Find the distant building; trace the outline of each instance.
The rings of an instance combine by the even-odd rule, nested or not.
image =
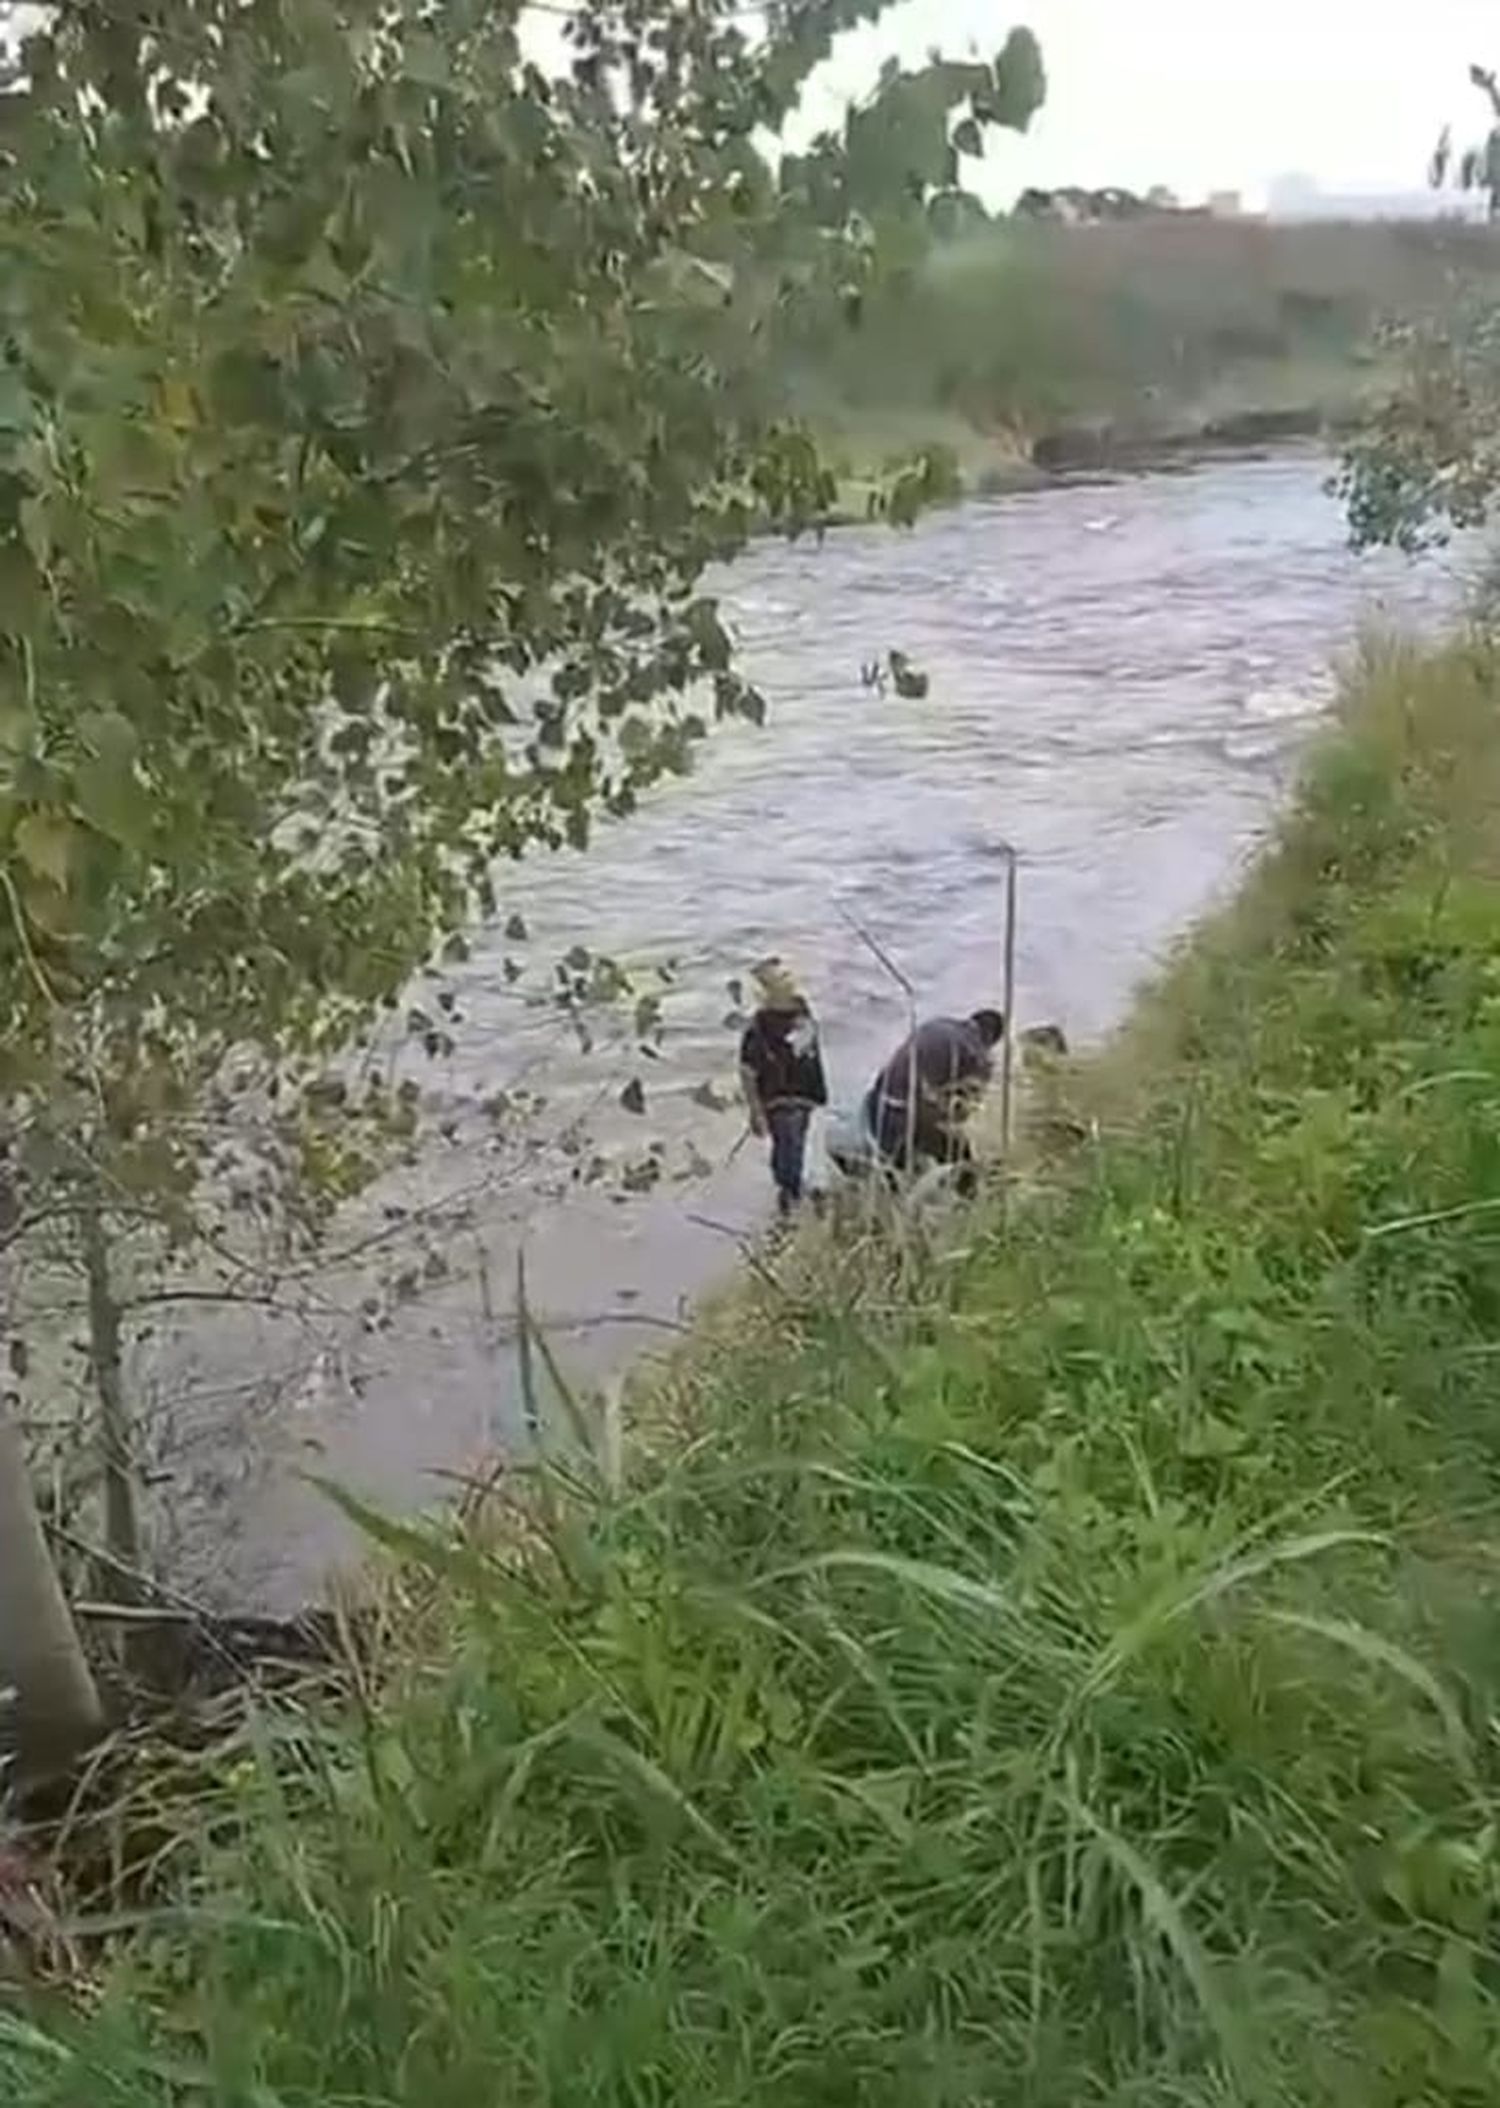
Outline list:
[[[1423,188],[1385,193],[1370,191],[1336,192],[1323,190],[1316,180],[1298,172],[1277,176],[1268,187],[1268,217],[1280,221],[1431,221],[1445,219],[1482,220],[1487,216],[1487,203],[1481,194]]]
[[[1221,190],[1209,193],[1207,204],[1210,216],[1216,219],[1236,219],[1245,216],[1242,194],[1237,190]]]

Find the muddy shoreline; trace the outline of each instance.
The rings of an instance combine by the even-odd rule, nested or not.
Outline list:
[[[1157,430],[1133,430],[1108,421],[1064,425],[1037,437],[1031,446],[1030,467],[1047,482],[1084,471],[1125,473],[1148,472],[1178,463],[1285,447],[1332,437],[1351,429],[1357,420],[1353,411],[1335,415],[1320,407],[1310,406],[1245,411],[1188,425]]]
[[[1312,405],[1257,409],[1155,427],[1102,418],[1074,420],[1031,435],[1021,434],[981,464],[959,462],[959,481],[950,498],[933,502],[930,512],[969,502],[1061,490],[1081,481],[1108,481],[1155,474],[1183,473],[1220,461],[1267,459],[1326,444],[1357,428],[1359,411]],[[858,502],[838,504],[819,524],[819,532],[869,525],[869,514]],[[924,449],[915,439],[909,451],[914,457]],[[865,489],[867,478],[855,477],[855,488]],[[871,471],[867,484],[873,490],[878,479]]]

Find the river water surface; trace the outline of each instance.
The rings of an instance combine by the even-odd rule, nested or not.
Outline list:
[[[202,1596],[285,1607],[310,1595],[349,1547],[342,1523],[304,1477],[313,1468],[399,1509],[428,1502],[483,1459],[524,1439],[511,1317],[517,1247],[525,1245],[531,1296],[566,1365],[585,1381],[664,1339],[765,1211],[765,1171],[733,1112],[703,1109],[689,1093],[735,1066],[726,984],[772,949],[794,961],[820,1013],[836,1095],[852,1098],[903,1028],[901,995],[852,925],[868,930],[919,987],[925,1007],[969,1009],[998,995],[1005,841],[1022,859],[1018,1016],[1059,1021],[1077,1042],[1107,1031],[1171,940],[1229,887],[1282,799],[1299,750],[1333,695],[1333,661],[1366,622],[1428,625],[1455,604],[1460,587],[1451,566],[1353,558],[1311,451],[971,503],[906,532],[845,530],[816,546],[756,548],[723,587],[745,658],[773,705],[765,730],[734,726],[711,740],[692,779],[666,788],[582,855],[543,859],[508,874],[504,908],[526,918],[528,973],[516,981],[515,943],[483,939],[452,982],[454,1052],[422,1075],[440,1132],[392,1192],[402,1203],[468,1193],[464,1226],[434,1232],[451,1273],[400,1304],[383,1330],[360,1321],[357,1269],[316,1310],[222,1317],[153,1342],[138,1371],[176,1477],[176,1575]],[[538,970],[579,942],[646,972],[671,961],[658,1060],[605,1047],[585,1056],[556,1010],[525,1000]],[[548,1095],[539,1132],[588,1111],[605,1147],[659,1141],[666,1175],[651,1194],[623,1199],[607,1185],[558,1197],[558,1172],[579,1160],[538,1143],[529,1168],[476,1117],[479,1101],[518,1082]],[[906,702],[865,687],[860,667],[896,646],[930,674],[927,699]],[[634,1076],[646,1091],[645,1114],[621,1113],[616,1094]],[[686,1153],[710,1169],[678,1183]]]

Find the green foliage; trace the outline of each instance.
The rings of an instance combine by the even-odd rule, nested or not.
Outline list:
[[[1444,539],[1451,530],[1485,526],[1500,488],[1500,313],[1492,297],[1472,290],[1450,316],[1399,319],[1386,334],[1398,375],[1396,386],[1375,410],[1346,451],[1338,484],[1348,506],[1352,538],[1358,547],[1390,543],[1410,551]],[[1453,172],[1461,188],[1487,192],[1492,222],[1500,213],[1500,126],[1498,122],[1483,145],[1454,158],[1451,133],[1445,130],[1432,163],[1432,181],[1439,188]],[[1494,73],[1476,65],[1470,68],[1471,83],[1483,93],[1500,121],[1500,86]]]
[[[1250,411],[1296,411],[1347,418],[1401,365],[1401,345],[1379,332],[1387,315],[1449,322],[1464,292],[1494,287],[1500,254],[1487,230],[1444,226],[1275,226],[1164,214],[1093,227],[1013,220],[944,230],[902,276],[888,276],[868,289],[856,329],[779,330],[765,380],[774,402],[806,411],[852,470],[880,469],[883,492],[917,447],[944,441],[960,455],[971,485],[985,470],[1062,425],[1108,424],[1124,439],[1185,432]]]
[[[524,1547],[369,1521],[379,1539],[439,1596],[387,1698],[344,1722],[282,1716],[200,1810],[212,1842],[192,1858],[198,1925],[149,1927],[93,2014],[0,2021],[0,2071],[18,2108],[144,2108],[177,2088],[225,2101],[519,2102],[968,2108],[974,2101],[1315,2102],[1357,2108],[1500,2101],[1496,1740],[1500,1471],[1492,1380],[1500,1291],[1500,1033],[1496,656],[1467,646],[1367,669],[1348,729],[1317,764],[1280,848],[1230,917],[1199,940],[1092,1083],[1111,1137],[1006,1224],[984,1223],[904,1301],[873,1253],[830,1252],[821,1294],[799,1272],[690,1369],[673,1399],[673,1443],[624,1490],[552,1482]]]
[[[763,154],[837,31],[879,18],[884,0],[796,0],[751,29],[732,0],[604,0],[568,11],[553,68],[530,57],[518,0],[58,0],[25,43],[0,111],[0,1075],[24,1227],[104,1205],[114,1225],[148,1219],[200,1254],[241,1207],[309,1235],[409,1131],[411,1108],[374,1083],[337,1102],[304,1100],[456,931],[498,908],[498,866],[532,848],[585,843],[597,814],[626,815],[648,785],[685,767],[712,720],[762,714],[701,575],[764,527],[794,535],[827,519],[834,484],[804,428],[767,408],[755,379],[767,313],[851,304],[956,185],[955,122],[970,147],[992,124],[1024,122],[1042,87],[1034,43],[1013,36],[999,62],[897,75],[806,155],[774,170]]]
[[[944,214],[959,187],[960,159],[983,153],[985,128],[994,124],[1024,131],[1045,97],[1045,76],[1037,41],[1028,30],[1015,30],[994,63],[932,61],[918,73],[907,73],[893,60],[882,71],[878,91],[867,104],[851,109],[842,135],[825,135],[803,156],[787,157],[782,181],[819,224],[842,224],[851,203],[878,228],[909,224],[923,234],[934,218]],[[949,128],[953,110],[965,113]]]
[[[748,385],[754,336],[726,326],[751,263],[785,301],[818,300],[878,268],[883,228],[953,184],[948,122],[1020,122],[1041,86],[1031,43],[1013,39],[1000,63],[903,75],[774,178],[750,136],[780,123],[835,30],[881,12],[874,0],[771,9],[764,38],[749,39],[730,6],[579,8],[556,76],[524,56],[514,7],[319,0],[290,7],[63,2],[24,49],[25,91],[7,99],[0,220],[0,869],[0,1037],[9,1087],[45,1092],[79,1063],[100,1079],[119,1130],[141,1111],[129,1074],[161,1067],[193,1085],[237,1044],[318,1057],[345,1043],[445,934],[493,905],[495,862],[535,844],[584,841],[596,811],[622,812],[703,733],[703,716],[759,713],[698,576],[763,522],[795,533],[827,512],[830,482],[805,434],[760,414]]]
[[[1482,527],[1488,522],[1500,484],[1500,312],[1492,298],[1476,294],[1457,306],[1452,316],[1394,325],[1386,337],[1399,362],[1399,385],[1374,409],[1345,450],[1339,480],[1356,546],[1391,544],[1412,551],[1445,539],[1452,530]]]
[[[1461,190],[1484,192],[1488,199],[1491,219],[1500,216],[1500,83],[1494,71],[1474,63],[1469,70],[1469,83],[1483,94],[1496,121],[1482,143],[1455,154],[1451,128],[1445,127],[1431,162],[1430,175],[1434,188],[1441,188],[1452,176]]]

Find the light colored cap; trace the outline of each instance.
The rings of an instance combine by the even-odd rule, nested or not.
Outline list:
[[[752,976],[765,1007],[772,1009],[793,1009],[802,1003],[804,999],[795,975],[779,957],[770,957],[759,962],[752,970]]]

